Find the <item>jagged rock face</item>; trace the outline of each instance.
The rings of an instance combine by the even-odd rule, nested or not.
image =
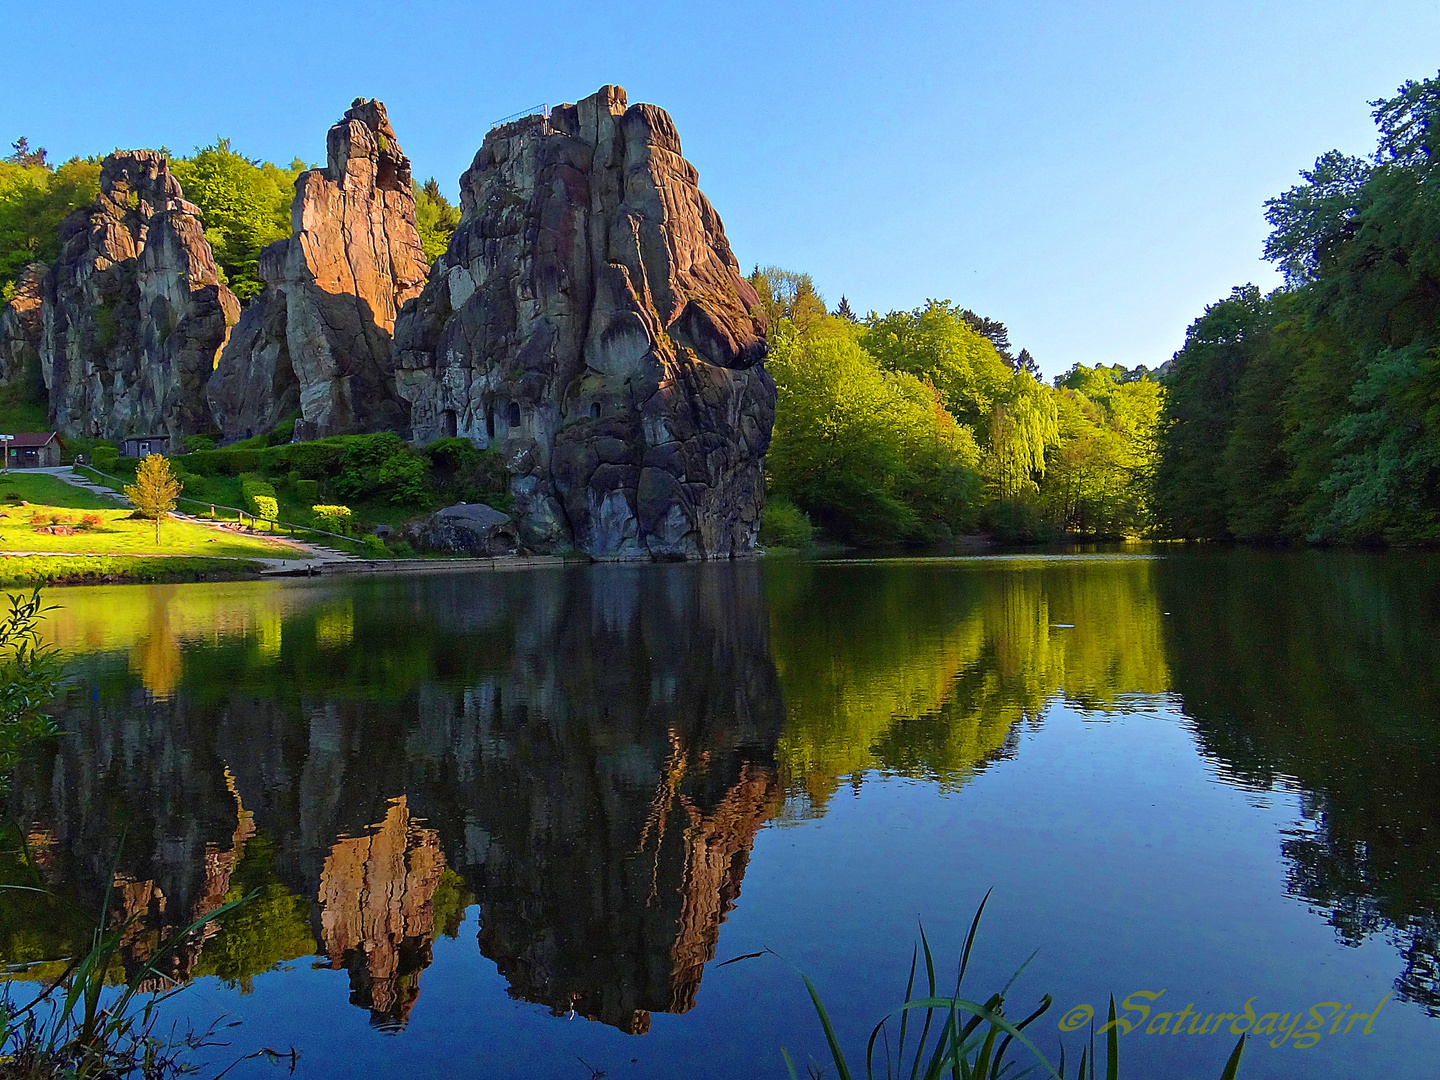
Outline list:
[[[41,284],[45,268],[42,264],[35,263],[26,267],[19,278],[14,297],[0,309],[0,385],[9,386],[26,383],[39,376],[39,350],[43,327]]]
[[[456,433],[505,452],[510,467],[516,512],[527,544],[543,551],[573,546],[597,558],[714,558],[753,548],[763,496],[761,465],[773,424],[775,389],[763,365],[766,326],[755,292],[740,273],[717,214],[699,189],[697,172],[683,157],[671,117],[654,105],[627,106],[623,89],[607,86],[591,98],[491,130],[461,182],[463,219],[417,301],[403,310],[396,324],[396,389],[410,403],[413,438],[422,443]]]
[[[72,213],[60,227],[61,254],[45,275],[41,289],[43,326],[39,354],[42,375],[50,397],[51,422],[60,432],[92,437],[166,433],[173,437],[209,429],[212,423],[203,391],[240,309],[236,297],[219,280],[211,248],[205,240],[197,206],[186,202],[162,152],[140,150],[113,153],[102,162],[99,196],[93,208]]]
[[[210,404],[223,431],[232,437],[267,430],[299,408],[295,438],[304,439],[344,433],[406,428],[407,408],[393,390],[392,333],[399,306],[419,292],[428,269],[417,230],[409,159],[402,153],[381,102],[358,99],[327,136],[327,166],[301,174],[292,206],[293,237],[264,249],[260,273],[267,286],[243,316],[209,387]]]

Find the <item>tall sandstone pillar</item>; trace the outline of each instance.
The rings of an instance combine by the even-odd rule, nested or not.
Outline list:
[[[61,253],[41,282],[40,369],[49,394],[51,424],[65,434],[113,438],[142,434],[182,435],[207,430],[212,425],[203,390],[239,312],[238,300],[219,279],[210,245],[204,238],[199,208],[186,201],[163,153],[150,150],[115,152],[103,160],[96,205],[72,213],[60,226]]]
[[[525,543],[542,551],[575,547],[597,558],[716,558],[753,548],[763,499],[762,460],[770,442],[776,388],[764,368],[766,324],[755,292],[740,272],[718,216],[698,187],[698,172],[684,159],[672,118],[653,105],[628,106],[623,89],[608,85],[589,98],[492,129],[461,181],[463,219],[418,299],[402,311],[396,325],[396,389],[410,404],[413,436],[418,443],[456,434],[504,453]]]
[[[261,253],[260,272],[267,287],[247,309],[211,381],[208,396],[218,424],[227,436],[241,437],[271,428],[298,409],[296,440],[362,431],[406,429],[409,410],[393,389],[392,334],[399,306],[419,292],[428,269],[417,230],[410,162],[401,150],[382,103],[358,99],[327,135],[327,166],[300,175],[292,208],[292,238],[272,244]]]

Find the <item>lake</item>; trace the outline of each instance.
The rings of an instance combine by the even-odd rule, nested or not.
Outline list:
[[[1428,554],[1279,553],[1137,548],[1065,556],[573,567],[510,573],[54,590],[47,632],[75,673],[59,718],[65,734],[20,771],[10,796],[6,880],[40,880],[62,901],[14,894],[0,908],[0,949],[9,964],[68,956],[114,883],[114,903],[135,918],[124,955],[136,970],[162,937],[237,895],[257,896],[164,962],[167,976],[192,983],[165,1008],[202,1026],[226,1016],[216,1067],[260,1046],[299,1050],[298,1077],[784,1077],[783,1045],[799,1063],[829,1059],[799,971],[813,978],[856,1064],[874,1022],[900,1001],[922,925],[948,991],[970,919],[990,890],[964,989],[983,1000],[1035,954],[1010,993],[1008,1012],[1024,1017],[1048,991],[1055,1005],[1029,1029],[1046,1054],[1079,1055],[1087,1006],[1102,1023],[1112,992],[1137,1025],[1120,1039],[1123,1077],[1218,1078],[1240,1023],[1266,1032],[1248,1043],[1241,1078],[1352,1078],[1432,1074],[1440,1040],[1440,558]],[[250,1060],[230,1076],[279,1076],[272,1065]]]

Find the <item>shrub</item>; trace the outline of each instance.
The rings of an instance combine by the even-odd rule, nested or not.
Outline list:
[[[253,474],[246,474],[241,477],[241,489],[246,508],[255,516],[273,521],[278,515],[278,503],[275,490],[272,485]]]
[[[199,451],[207,451],[215,449],[216,444],[214,439],[205,435],[187,435],[182,438],[182,446],[187,453]]]
[[[267,437],[267,443],[271,446],[288,444],[292,441],[297,417],[290,417],[277,424]]]
[[[761,517],[760,538],[761,545],[784,547],[804,547],[812,542],[815,528],[806,514],[792,503],[781,497],[770,497],[764,506]]]
[[[257,494],[250,497],[254,510],[255,516],[261,519],[273,522],[278,518],[278,502],[275,497]]]
[[[87,530],[91,530],[99,527],[103,524],[103,520],[100,515],[93,513],[89,513],[82,517],[80,528]]]
[[[311,507],[317,526],[337,533],[345,533],[349,526],[352,516],[350,508],[340,505],[319,504]]]
[[[390,545],[390,550],[395,557],[404,558],[414,557],[416,551],[410,541],[400,540]]]
[[[119,450],[112,445],[102,444],[97,444],[93,449],[91,458],[94,468],[102,472],[114,472],[119,459]]]
[[[378,476],[378,487],[390,502],[401,505],[413,505],[424,501],[429,491],[429,472],[425,459],[407,450],[393,455],[381,465]]]
[[[299,479],[294,482],[294,487],[297,495],[302,503],[313,505],[319,500],[319,486],[318,481],[310,479]]]
[[[377,535],[371,534],[364,537],[364,543],[367,553],[370,554],[383,557],[387,552],[383,539]]]
[[[182,484],[183,491],[192,498],[204,498],[210,490],[210,483],[208,479],[202,476],[188,472],[179,474],[178,478]]]
[[[319,480],[334,474],[339,470],[343,447],[339,442],[318,441],[305,443],[291,444],[282,449],[283,459],[306,479]]]
[[[41,527],[49,524],[49,517],[41,512],[37,511],[32,513],[29,523],[32,527]]]

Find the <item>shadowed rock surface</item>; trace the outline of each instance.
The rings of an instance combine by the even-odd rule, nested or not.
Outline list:
[[[755,835],[783,800],[774,756],[784,716],[757,561],[715,566],[587,567],[550,574],[393,580],[357,593],[322,582],[268,594],[281,608],[248,608],[241,592],[225,593],[218,635],[180,617],[184,594],[152,591],[146,642],[131,656],[101,651],[77,665],[77,676],[106,690],[72,695],[58,719],[66,733],[27,762],[7,799],[8,810],[44,851],[45,883],[86,910],[98,910],[108,881],[119,880],[147,932],[126,955],[138,963],[158,938],[234,890],[265,883],[270,893],[216,936],[201,935],[168,970],[178,979],[211,969],[239,982],[318,946],[329,966],[349,972],[349,1000],[386,1028],[405,1024],[416,1002],[437,934],[451,931],[437,914],[437,889],[448,872],[464,882],[480,909],[479,948],[507,979],[511,996],[643,1033],[652,1013],[690,1010],[727,915],[737,902]],[[268,872],[229,876],[243,856],[254,863],[270,849]],[[284,674],[295,663],[317,677],[305,685]],[[129,837],[117,865],[115,844],[122,828]],[[64,927],[46,925],[35,936],[56,938]],[[300,907],[299,927],[279,919]]]
[[[44,264],[32,263],[25,268],[16,284],[16,294],[0,310],[0,385],[10,386],[39,380],[39,351],[43,328],[41,284],[45,269]]]
[[[210,246],[204,238],[198,208],[184,200],[180,184],[170,173],[165,155],[151,149],[111,153],[102,163],[99,196],[94,207],[70,214],[60,228],[61,253],[44,277],[41,289],[43,326],[39,354],[41,372],[49,394],[51,424],[64,434],[108,438],[161,433],[176,437],[212,427],[203,389],[240,310],[236,297],[219,280]]]
[[[518,544],[518,535],[511,517],[483,503],[465,504],[461,503],[436,512],[415,531],[415,539],[423,550],[486,556],[515,554]]]
[[[541,551],[572,546],[598,558],[715,558],[752,549],[764,495],[761,465],[773,425],[775,390],[763,366],[766,326],[755,292],[741,275],[719,217],[701,192],[669,115],[651,104],[628,107],[623,89],[609,85],[587,99],[493,129],[461,179],[462,221],[416,302],[405,307],[396,323],[396,389],[409,403],[416,442],[457,434],[505,453],[524,542]]]
[[[304,439],[361,431],[400,430],[407,426],[407,408],[394,392],[391,336],[399,306],[420,291],[427,268],[416,225],[410,162],[400,149],[382,102],[358,99],[327,135],[327,165],[300,175],[292,208],[293,237],[268,246],[261,254],[260,274],[267,286],[244,314],[209,386],[209,401],[224,434],[235,437],[269,429],[300,410],[294,437]]]

